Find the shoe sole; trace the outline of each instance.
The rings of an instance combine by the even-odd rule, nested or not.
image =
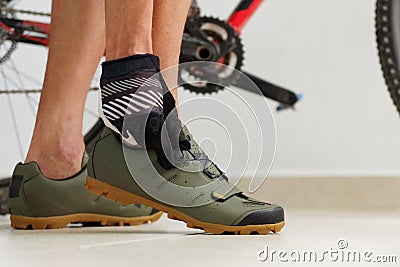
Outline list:
[[[243,235],[256,234],[264,235],[272,232],[276,233],[281,231],[285,224],[284,221],[274,224],[253,225],[239,226],[231,226],[204,222],[193,218],[179,211],[173,209],[169,207],[132,193],[97,180],[88,176],[86,177],[86,188],[94,194],[103,196],[111,200],[127,205],[127,204],[138,203],[152,207],[168,214],[168,218],[185,222],[188,228],[201,229],[209,233],[218,234],[222,234],[226,233]]]
[[[125,218],[127,217],[112,216],[97,214],[80,213],[76,214],[66,215],[61,216],[41,217],[29,217],[17,215],[11,215],[10,218],[11,222],[11,226],[16,229],[33,229],[37,230],[42,229],[57,229],[66,227],[70,223],[80,223],[92,225],[95,224],[99,224],[102,226],[132,226],[144,224],[150,222],[154,222],[158,220],[161,216],[164,213],[160,211],[154,214],[146,216],[135,217]]]

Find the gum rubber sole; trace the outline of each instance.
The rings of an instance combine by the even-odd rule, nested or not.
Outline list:
[[[86,188],[94,194],[103,196],[111,200],[127,205],[127,204],[138,203],[152,207],[158,210],[166,212],[168,214],[168,218],[185,222],[188,228],[192,228],[201,229],[208,233],[219,234],[227,233],[244,235],[257,234],[265,235],[271,232],[279,232],[284,227],[285,223],[284,221],[274,224],[257,225],[235,226],[231,226],[204,222],[193,218],[179,211],[177,211],[161,204],[121,189],[110,185],[87,176],[86,181]]]
[[[11,222],[11,226],[16,229],[54,229],[63,228],[70,223],[87,223],[91,224],[98,223],[103,226],[130,226],[144,224],[149,222],[154,222],[158,220],[164,212],[158,212],[151,215],[146,216],[134,217],[123,217],[113,216],[98,214],[80,213],[68,215],[61,216],[43,217],[29,217],[17,215],[11,215],[10,218]]]

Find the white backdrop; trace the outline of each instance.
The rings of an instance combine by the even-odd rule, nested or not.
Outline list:
[[[271,173],[275,175],[326,176],[359,176],[376,176],[398,175],[400,164],[400,121],[387,94],[378,61],[374,32],[374,0],[300,0],[267,0],[243,32],[246,52],[246,69],[290,88],[296,89],[304,94],[304,100],[299,104],[296,112],[285,112],[275,116],[277,127],[277,156]],[[221,17],[227,14],[223,7],[226,1],[204,1],[207,6],[207,11],[218,10]]]
[[[245,28],[242,35],[245,47],[245,69],[269,80],[303,93],[305,99],[297,105],[297,110],[274,114],[277,128],[277,147],[276,158],[271,173],[276,176],[385,176],[398,175],[400,167],[400,121],[393,107],[385,87],[379,67],[374,34],[374,0],[267,0]],[[225,18],[237,1],[200,0],[204,13]],[[48,9],[50,1],[21,1],[21,7],[33,7],[43,10]],[[217,145],[217,161],[225,161],[229,156],[228,151]],[[262,176],[269,170],[267,163],[258,168],[257,175]],[[213,129],[207,128],[198,135],[219,138],[213,135]],[[212,96],[222,101],[228,101],[225,92]],[[181,93],[181,99],[184,100],[194,96],[187,93]],[[235,174],[242,171],[233,167],[228,168],[230,172]],[[255,167],[248,169],[247,175],[252,175]],[[184,116],[191,116],[190,111]],[[276,105],[271,102],[272,108]]]

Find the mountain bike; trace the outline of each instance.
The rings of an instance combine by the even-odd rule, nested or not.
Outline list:
[[[38,49],[45,49],[49,43],[50,23],[48,21],[51,14],[32,10],[20,10],[13,0],[0,0],[0,104],[3,126],[5,121],[9,123],[6,129],[13,129],[16,138],[16,142],[1,140],[1,153],[10,153],[8,162],[0,162],[0,176],[9,177],[16,162],[23,160],[31,136],[41,88],[41,80],[34,76],[29,69],[29,61],[38,53]],[[224,87],[208,82],[188,82],[188,79],[195,79],[213,76],[213,81],[222,80],[224,84],[230,84],[245,90],[247,82],[243,81],[227,68],[221,67],[225,65],[240,70],[243,62],[243,46],[240,34],[246,24],[264,0],[241,0],[226,20],[202,16],[198,3],[194,0],[189,11],[183,35],[180,62],[207,61],[222,63],[218,69],[201,69],[197,66],[187,64],[179,69],[179,77],[185,89],[198,93],[206,94],[221,91]],[[104,126],[97,114],[98,75],[96,75],[92,83],[85,108],[85,115],[83,132],[87,151],[90,152],[93,144]],[[278,110],[293,107],[299,99],[298,95],[287,89],[264,80],[249,73],[245,73],[259,88],[261,92],[254,92],[279,102]],[[7,191],[8,179],[2,179],[0,185],[0,213],[7,213]],[[32,121],[31,125],[26,125],[26,121]],[[34,20],[24,18],[34,16]],[[43,52],[41,58],[46,58]]]
[[[375,18],[376,32],[376,37],[379,57],[384,77],[392,100],[397,109],[400,113],[400,0],[377,0],[376,5],[376,14]]]

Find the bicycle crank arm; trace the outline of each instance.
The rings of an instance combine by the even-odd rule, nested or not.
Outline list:
[[[243,72],[256,84],[260,91],[256,90],[254,87],[248,88],[248,81],[242,77],[235,82],[235,86],[242,89],[253,93],[260,94],[267,98],[274,100],[285,106],[289,107],[293,107],[299,99],[297,94],[289,90],[269,82],[262,79],[251,74],[247,72]]]

